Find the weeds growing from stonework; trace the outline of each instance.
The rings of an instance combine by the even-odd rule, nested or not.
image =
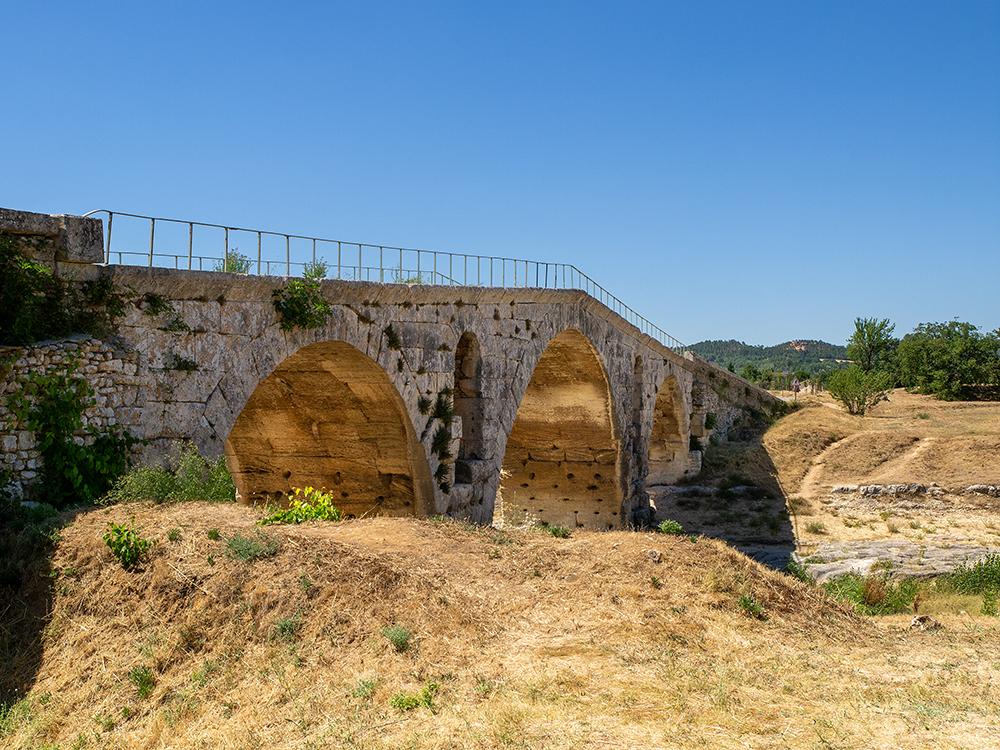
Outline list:
[[[143,466],[137,467],[117,479],[109,491],[100,501],[105,504],[145,501],[151,501],[155,503],[196,501],[219,502],[235,502],[235,488],[223,457],[212,463],[203,458],[192,443],[175,444],[176,457],[171,460],[169,466]]]

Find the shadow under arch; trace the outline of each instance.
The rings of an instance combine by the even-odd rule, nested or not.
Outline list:
[[[654,406],[648,453],[648,472],[646,482],[647,486],[672,485],[684,478],[689,472],[690,465],[689,422],[684,407],[684,401],[679,382],[675,376],[668,375],[658,388]]]
[[[553,338],[537,363],[518,408],[507,443],[502,465],[501,488],[498,493],[494,516],[508,521],[523,515],[533,516],[543,523],[570,527],[619,528],[622,524],[623,493],[620,484],[620,435],[611,398],[610,383],[598,353],[588,338],[577,329],[567,329]]]
[[[417,436],[401,396],[384,370],[373,359],[344,341],[325,341],[305,346],[281,362],[254,390],[236,420],[225,444],[226,459],[242,503],[285,502],[292,487],[310,486],[333,493],[336,505],[346,515],[428,515],[433,513],[434,500],[432,480],[426,454]]]

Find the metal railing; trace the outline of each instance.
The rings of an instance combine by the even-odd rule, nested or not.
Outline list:
[[[687,347],[623,303],[573,265],[384,246],[132,214],[99,209],[84,215],[107,214],[105,262],[184,269],[295,276],[392,283],[514,287],[582,290],[643,332],[682,356]],[[132,247],[146,247],[145,227],[148,222],[148,251],[120,250],[123,242]],[[250,240],[251,251],[243,253],[235,243],[243,239]],[[217,250],[209,255],[200,254],[214,245]]]

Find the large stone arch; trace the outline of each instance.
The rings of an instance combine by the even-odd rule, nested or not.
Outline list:
[[[356,347],[342,340],[309,343],[280,362],[255,386],[233,424],[225,444],[226,459],[243,502],[282,501],[293,487],[311,486],[332,492],[340,509],[347,515],[427,515],[434,512],[434,491],[426,454],[418,439],[402,397],[382,367]]]
[[[506,445],[502,466],[501,486],[495,511],[507,520],[523,515],[532,516],[545,523],[572,527],[617,528],[622,525],[623,495],[620,476],[620,430],[608,377],[601,359],[591,341],[578,329],[567,329],[553,337],[537,362],[519,405]]]
[[[648,452],[648,472],[646,482],[649,486],[674,484],[684,476],[689,467],[688,422],[683,395],[677,377],[668,374],[658,389],[654,407]]]

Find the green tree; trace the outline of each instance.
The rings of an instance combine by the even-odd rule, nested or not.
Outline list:
[[[837,370],[830,373],[827,379],[827,389],[834,398],[843,404],[851,414],[864,415],[882,400],[885,395],[892,387],[892,379],[888,372],[881,370],[864,371],[856,364],[845,370]]]
[[[904,336],[897,350],[900,382],[910,390],[933,395],[945,400],[956,400],[969,397],[971,386],[1000,384],[1000,330],[982,335],[976,326],[969,323],[954,320],[947,323],[927,323],[919,325],[913,332]]]
[[[891,371],[895,351],[899,341],[892,336],[895,326],[888,319],[864,318],[855,318],[855,332],[848,340],[846,352],[848,358],[864,372],[875,370]]]

